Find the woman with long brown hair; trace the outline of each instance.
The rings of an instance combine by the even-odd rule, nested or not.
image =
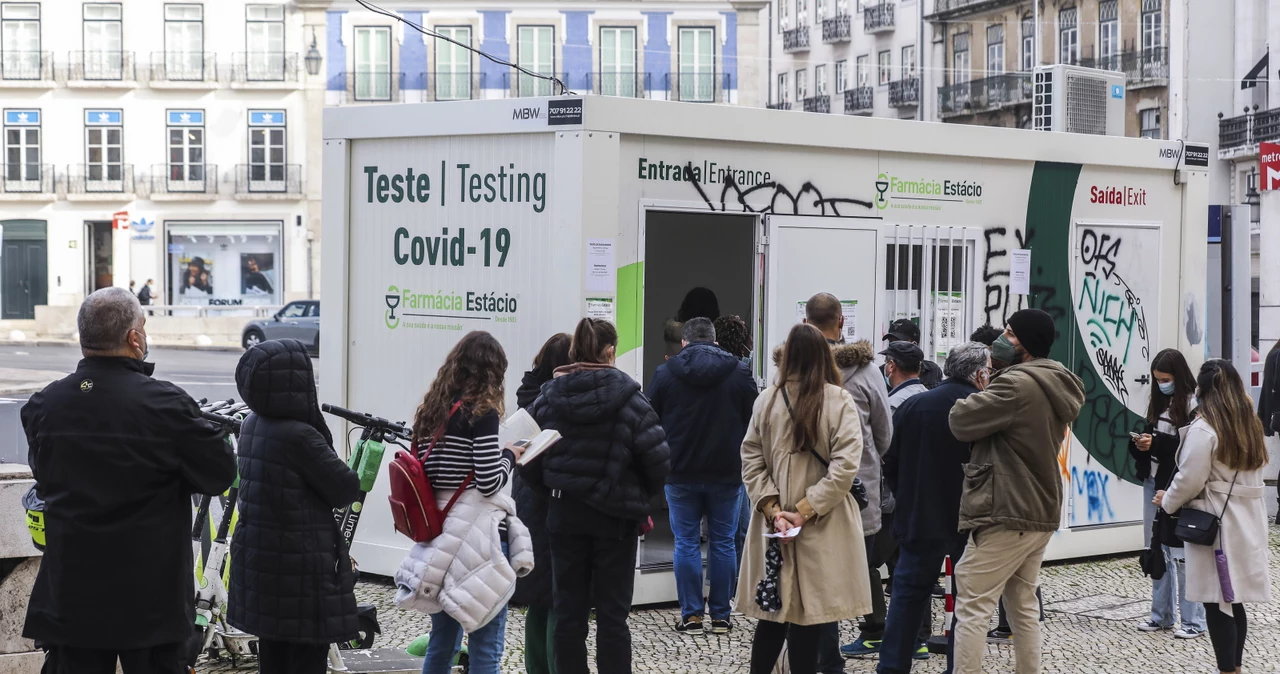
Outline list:
[[[1150,542],[1154,531],[1170,530],[1163,515],[1152,501],[1156,492],[1167,488],[1176,468],[1176,453],[1180,442],[1179,430],[1192,422],[1197,405],[1195,396],[1196,380],[1182,353],[1170,347],[1159,352],[1151,362],[1150,371],[1152,385],[1143,433],[1129,442],[1129,451],[1135,461],[1137,477],[1144,482],[1144,542]],[[1186,599],[1185,555],[1182,543],[1176,540],[1160,540],[1167,571],[1159,580],[1152,579],[1153,593],[1150,618],[1137,626],[1141,632],[1154,632],[1174,629],[1180,613],[1181,622],[1174,634],[1175,638],[1190,639],[1201,637],[1206,629],[1203,605]]]
[[[774,667],[786,641],[791,674],[812,674],[816,671],[819,625],[862,616],[871,610],[870,585],[859,512],[850,491],[862,451],[861,423],[849,393],[844,390],[828,342],[814,326],[799,323],[791,331],[779,357],[776,383],[759,396],[742,450],[743,480],[753,508],[737,593],[739,611],[759,620],[753,640],[750,673],[768,674]],[[784,544],[767,541],[766,533],[785,533],[797,527],[802,530]]]
[[[1268,562],[1268,534],[1262,470],[1267,461],[1261,425],[1237,371],[1228,360],[1214,359],[1203,364],[1197,377],[1199,416],[1188,428],[1177,457],[1178,469],[1167,491],[1156,492],[1154,502],[1172,515],[1185,505],[1220,518],[1217,538],[1213,545],[1186,544],[1187,599],[1205,603],[1208,630],[1220,673],[1241,671],[1247,626],[1244,604],[1271,601]]]

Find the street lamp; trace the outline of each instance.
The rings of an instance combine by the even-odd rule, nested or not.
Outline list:
[[[309,75],[314,76],[319,75],[322,63],[322,57],[317,47],[317,43],[314,28],[312,28],[312,41],[309,49],[304,58],[305,67]]]
[[[1260,196],[1257,188],[1258,174],[1256,169],[1252,169],[1248,177],[1247,184],[1247,188],[1244,203],[1250,207],[1250,223],[1256,227],[1260,221]]]

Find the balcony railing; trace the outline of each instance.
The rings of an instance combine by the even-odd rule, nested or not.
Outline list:
[[[834,17],[825,19],[822,22],[823,41],[827,43],[831,43],[847,41],[851,39],[851,17],[848,15],[838,15]]]
[[[824,94],[803,99],[803,109],[805,112],[826,113],[830,113],[831,101],[831,97]]]
[[[346,99],[357,102],[391,102],[400,100],[400,93],[403,89],[405,77],[403,72],[378,71],[367,71],[360,70],[343,72]]]
[[[1020,0],[935,0],[934,14],[925,19],[936,21],[979,12],[1017,5]]]
[[[195,52],[152,52],[151,57],[150,76],[151,82],[180,83],[217,82],[216,54]]]
[[[868,34],[874,34],[893,30],[895,26],[895,7],[892,3],[884,2],[879,4],[866,6],[864,10],[864,32]]]
[[[1280,108],[1260,111],[1230,118],[1219,118],[1219,151],[1253,146],[1263,141],[1274,141],[1280,138]]]
[[[724,102],[725,96],[731,85],[729,73],[671,73],[666,76],[667,82],[666,88],[670,100],[689,102],[717,103]]]
[[[1168,48],[1159,47],[1110,55],[1098,58],[1082,59],[1080,65],[1091,68],[1121,72],[1125,74],[1127,83],[1134,87],[1167,85],[1169,74]]]
[[[438,72],[429,74],[423,73],[418,74],[421,90],[431,89],[431,100],[441,101],[468,100],[478,98],[485,87],[486,79],[486,74],[481,72]]]
[[[844,114],[868,114],[872,112],[874,108],[874,88],[868,86],[849,89],[844,92]]]
[[[776,110],[792,110],[792,103],[789,101],[779,101],[781,102],[770,103],[765,106],[769,109]]]
[[[51,52],[26,51],[16,51],[4,50],[0,55],[0,79],[7,81],[53,81],[53,56]]]
[[[212,195],[217,194],[218,176],[217,166],[210,164],[160,164],[153,166],[150,175],[149,187],[151,195],[164,194],[199,194]]]
[[[783,32],[783,48],[785,52],[791,52],[808,50],[810,46],[808,26],[801,26]]]
[[[276,164],[259,164],[237,165],[235,191],[237,195],[276,194],[300,195],[302,166],[292,164]]]
[[[133,52],[109,51],[79,51],[70,53],[68,72],[68,79],[72,81],[134,81],[136,76]]]
[[[245,84],[250,83],[296,83],[299,77],[298,58],[297,53],[273,52],[241,52],[233,54],[233,63],[231,72],[232,82]]]
[[[603,72],[599,73],[590,73],[591,92],[600,95],[634,98],[646,98],[651,88],[651,73],[633,72]]]
[[[0,192],[20,194],[54,194],[55,174],[53,165],[30,163],[15,163],[5,163],[3,180],[0,184]]]
[[[508,92],[510,97],[547,97],[556,95],[560,93],[558,85],[549,79],[529,75],[512,70],[503,74],[505,83],[504,87]],[[546,72],[541,74],[550,77],[557,77],[562,81],[567,81],[568,74]]]
[[[120,163],[100,163],[69,166],[67,173],[67,194],[130,194],[134,192],[134,174],[132,165]]]
[[[909,77],[901,80],[889,82],[889,105],[893,107],[916,106],[920,101],[920,80],[916,77]]]
[[[1012,105],[1030,102],[1032,97],[1031,77],[1030,73],[1007,73],[941,87],[938,89],[940,114],[944,116],[966,115],[993,110]]]

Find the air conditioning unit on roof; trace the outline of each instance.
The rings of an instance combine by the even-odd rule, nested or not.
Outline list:
[[[1036,130],[1119,136],[1125,136],[1125,74],[1120,72],[1066,65],[1039,66],[1033,73],[1033,94],[1032,127]]]

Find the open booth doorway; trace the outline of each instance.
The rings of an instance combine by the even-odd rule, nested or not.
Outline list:
[[[664,334],[667,322],[675,319],[689,291],[695,288],[707,288],[715,294],[720,315],[739,315],[751,329],[757,319],[753,306],[756,296],[755,266],[757,237],[760,226],[756,216],[693,212],[645,211],[643,237],[644,259],[643,327],[644,349],[642,379],[646,387],[668,354]],[[638,567],[643,570],[671,569],[672,564],[673,538],[665,497],[658,497],[653,505],[654,530],[647,535],[641,545]]]

